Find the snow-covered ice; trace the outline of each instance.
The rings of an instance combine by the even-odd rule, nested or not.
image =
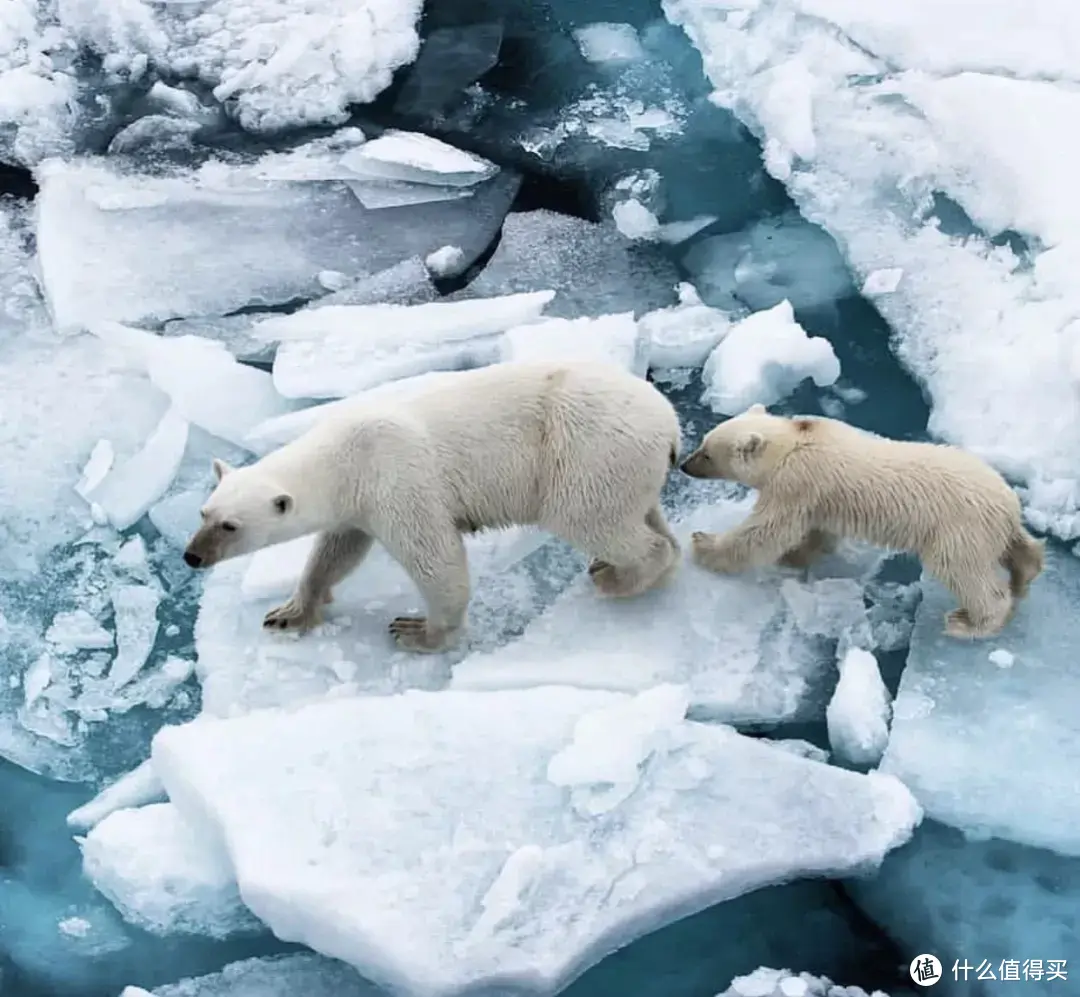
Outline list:
[[[838,662],[840,675],[836,688],[826,710],[826,717],[829,740],[834,756],[854,765],[877,765],[886,749],[889,734],[890,700],[875,657],[870,651],[857,647],[850,647]]]
[[[507,169],[475,187],[467,201],[445,201],[384,210],[366,210],[343,181],[342,151],[324,144],[309,156],[233,165],[212,161],[193,171],[154,176],[124,172],[108,159],[51,160],[42,164],[36,210],[39,263],[52,316],[61,330],[77,329],[108,320],[132,324],[225,314],[243,307],[277,304],[327,293],[318,276],[331,269],[359,280],[419,255],[422,259],[448,242],[463,249],[463,266],[477,258],[491,243],[520,184],[520,177]]]
[[[193,12],[187,3],[147,6],[136,0],[67,0],[61,5],[63,26],[75,39],[101,56],[108,71],[120,78],[139,79],[149,65],[167,78],[197,77],[247,130],[270,133],[291,127],[344,123],[349,105],[371,101],[390,84],[393,72],[416,58],[420,43],[415,27],[423,6],[420,0],[362,0],[317,0],[297,6],[285,0],[207,0]]]
[[[716,997],[890,997],[879,989],[870,994],[859,986],[846,986],[836,983],[827,977],[820,977],[807,973],[794,973],[788,970],[760,967],[751,973],[733,979],[729,987]]]
[[[598,361],[618,365],[644,378],[649,360],[649,345],[632,312],[577,319],[548,319],[533,322],[507,330],[500,340],[498,358],[500,362],[539,361]]]
[[[719,414],[736,415],[755,403],[769,406],[786,397],[805,379],[810,378],[819,387],[831,386],[840,377],[840,364],[829,341],[821,337],[810,337],[796,321],[791,303],[786,299],[768,310],[757,312],[733,325],[711,352],[704,366],[702,377],[705,388],[702,401]]]
[[[350,698],[163,729],[155,739],[152,758],[175,806],[203,834],[225,844],[244,903],[280,936],[349,962],[374,982],[421,995],[452,993],[464,986],[495,984],[555,992],[612,949],[679,917],[770,883],[806,876],[855,874],[873,870],[888,851],[906,842],[922,816],[906,788],[888,777],[851,773],[796,756],[722,727],[681,720],[689,697],[662,686],[633,699],[616,693],[560,688],[485,693],[417,692],[382,699]],[[628,753],[598,770],[578,763],[601,728]],[[612,776],[628,790],[619,802],[610,798]]]
[[[1080,630],[1075,608],[1080,598],[1080,559],[1048,549],[1047,567],[994,645],[958,642],[942,635],[944,613],[953,607],[952,597],[935,582],[926,578],[909,657],[893,707],[892,731],[881,769],[905,780],[933,818],[976,835],[990,834],[1080,857],[1080,719],[1074,706],[1080,699],[1080,675],[1075,666]],[[1013,666],[1003,669],[987,658],[991,649],[1005,649],[1016,656]]]
[[[114,904],[127,921],[154,934],[191,933],[216,938],[260,930],[259,922],[241,902],[228,858],[199,827],[191,825],[174,804],[153,803],[133,809],[119,809],[105,816],[80,842],[84,872],[97,889]]]
[[[278,956],[248,959],[229,964],[219,972],[161,986],[150,992],[137,987],[127,987],[119,997],[385,997],[384,992],[364,980],[350,966],[308,952]]]
[[[662,681],[686,683],[696,712],[727,722],[780,723],[821,716],[828,694],[825,688],[834,663],[825,643],[865,616],[861,586],[848,579],[841,600],[848,613],[836,613],[837,600],[820,594],[778,570],[731,577],[710,574],[687,561],[665,586],[629,602],[599,599],[587,577],[574,582],[517,640],[494,651],[474,654],[453,667],[453,689],[515,688],[553,683],[589,688],[639,690]],[[752,499],[701,506],[672,525],[685,550],[695,529],[717,532],[732,528],[749,513]],[[791,585],[804,594],[794,609]]]
[[[968,0],[867,5],[851,0],[750,0],[729,20],[703,0],[664,0],[667,17],[684,28],[701,53],[719,104],[731,108],[766,144],[765,168],[783,181],[804,216],[832,234],[860,284],[880,270],[903,271],[896,289],[874,301],[894,331],[897,356],[925,386],[932,404],[930,431],[985,456],[1024,485],[1023,497],[1033,523],[1068,539],[1080,536],[1080,412],[1076,346],[1078,189],[1069,167],[1078,109],[1075,57],[1080,50],[1080,19],[1072,5],[1043,0],[1019,10],[1010,0],[987,0],[974,11]],[[811,122],[813,142],[797,149],[783,140],[794,120]]]
[[[429,372],[479,366],[494,360],[498,352],[497,336],[506,330],[538,318],[555,297],[553,289],[486,299],[444,301],[408,306],[382,304],[363,306],[328,306],[265,319],[255,327],[255,335],[281,343],[274,361],[273,380],[278,392],[291,398],[341,398],[384,383]]]
[[[730,331],[731,319],[727,313],[703,304],[692,284],[684,282],[678,286],[679,301],[676,305],[650,312],[640,318],[639,324],[649,343],[649,366],[661,370],[702,366],[715,347]]]

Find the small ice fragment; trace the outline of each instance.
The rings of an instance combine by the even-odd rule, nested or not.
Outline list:
[[[329,291],[335,292],[340,290],[349,285],[351,281],[347,275],[339,271],[327,270],[317,273],[317,279],[320,285]]]
[[[85,499],[101,482],[112,467],[115,457],[114,449],[110,441],[103,439],[96,443],[87,461],[82,470],[80,480],[75,486],[75,492]]]
[[[112,469],[86,498],[103,509],[109,523],[117,530],[124,530],[134,524],[167,490],[180,466],[187,444],[189,424],[175,408],[170,408],[140,450],[124,463]]]
[[[840,377],[840,364],[829,341],[822,337],[810,337],[796,321],[791,301],[785,300],[770,309],[753,314],[735,325],[710,354],[701,375],[706,388],[701,401],[720,414],[735,415],[755,403],[771,405],[787,396],[806,378],[811,378],[818,387],[827,387]]]
[[[40,655],[26,670],[23,676],[24,699],[27,707],[33,705],[40,697],[52,680],[53,672],[53,660],[47,652]]]
[[[717,217],[712,215],[701,215],[684,221],[670,222],[661,226],[658,233],[659,241],[669,245],[677,245],[689,239],[705,228],[717,221]]]
[[[620,233],[630,240],[654,240],[658,238],[661,226],[656,216],[638,200],[633,199],[617,203],[613,209],[613,220]]]
[[[452,273],[457,269],[464,254],[461,248],[447,245],[431,253],[425,260],[426,267],[434,274],[442,276]]]
[[[115,692],[132,680],[144,666],[156,641],[158,629],[157,611],[161,596],[160,590],[144,585],[120,585],[113,590],[112,598],[116,619],[117,644],[118,650],[109,672],[109,684]]]
[[[152,762],[148,759],[100,791],[94,798],[68,814],[66,823],[71,830],[83,832],[90,830],[111,813],[117,810],[144,806],[165,800],[165,791],[153,767]]]
[[[1002,668],[1009,668],[1015,663],[1015,656],[1006,649],[998,648],[989,653],[989,659],[992,663]]]
[[[392,130],[342,155],[341,164],[360,176],[384,180],[453,187],[469,187],[498,173],[498,167],[493,163],[427,135]]]
[[[646,54],[635,28],[627,23],[598,22],[576,29],[573,33],[574,38],[583,57],[589,62],[595,64],[616,63],[630,63],[644,59]]]
[[[45,634],[46,641],[55,647],[58,652],[70,654],[78,650],[101,650],[113,646],[113,637],[87,610],[77,609],[57,613]]]
[[[862,294],[870,296],[893,293],[897,288],[903,275],[903,268],[889,268],[873,271],[867,277],[862,288]]]
[[[785,978],[779,985],[780,992],[783,997],[806,997],[809,991],[809,987],[807,983],[798,977],[793,977]]]
[[[780,982],[787,974],[783,971],[762,967],[747,975],[733,979],[728,993],[736,997],[774,997],[775,991]]]
[[[840,677],[835,691],[826,711],[829,740],[834,755],[853,765],[876,765],[880,760],[888,743],[890,709],[889,694],[882,680],[876,659],[871,652],[857,647],[851,647],[839,662]]]
[[[80,938],[85,937],[92,929],[92,924],[84,918],[73,916],[58,921],[58,928],[60,932],[70,937]]]

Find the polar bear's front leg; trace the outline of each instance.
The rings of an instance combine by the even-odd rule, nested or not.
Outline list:
[[[692,536],[692,553],[695,563],[709,571],[727,574],[775,564],[788,552],[798,547],[806,536],[805,526],[797,517],[771,516],[755,512],[741,525],[722,534],[695,532]]]
[[[470,589],[466,552],[460,533],[452,524],[446,523],[440,528],[433,522],[413,534],[383,540],[391,554],[403,566],[419,589],[427,606],[427,617],[396,617],[388,627],[399,647],[423,653],[436,653],[446,650],[456,642],[465,626]]]
[[[358,566],[372,546],[373,538],[364,531],[352,529],[320,533],[308,558],[293,596],[286,603],[269,611],[264,618],[264,628],[285,630],[294,629],[303,633],[322,622],[322,606],[332,601],[332,589]]]

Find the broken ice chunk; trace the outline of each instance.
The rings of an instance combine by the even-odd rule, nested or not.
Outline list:
[[[1080,794],[1060,790],[1071,784],[1080,765],[1080,718],[1074,705],[1080,701],[1080,679],[1072,649],[1080,638],[1080,622],[1074,609],[1080,602],[1080,560],[1055,547],[1047,547],[1045,571],[1033,584],[1005,631],[1016,660],[1012,668],[1001,668],[989,661],[985,642],[960,642],[943,634],[943,614],[955,607],[955,599],[934,580],[925,577],[908,659],[894,704],[891,736],[880,768],[905,780],[933,818],[977,836],[991,835],[1080,857]],[[987,765],[987,758],[1002,758],[1002,764]]]
[[[249,959],[228,964],[219,972],[157,987],[150,993],[135,987],[128,987],[119,997],[385,997],[384,993],[343,963],[305,952]]]
[[[341,160],[342,164],[359,175],[383,180],[450,187],[470,187],[493,176],[499,169],[496,165],[480,157],[423,134],[391,130],[344,155]]]
[[[345,183],[364,207],[370,210],[426,205],[440,202],[461,201],[472,197],[472,188],[457,186],[441,186],[369,178],[362,180],[347,179]]]
[[[521,638],[492,652],[472,654],[453,667],[452,689],[518,688],[552,683],[600,689],[645,689],[664,682],[688,685],[695,714],[735,723],[778,724],[820,715],[824,688],[833,667],[832,651],[823,651],[818,636],[801,631],[782,594],[783,574],[777,571],[734,577],[717,577],[686,563],[667,585],[628,603],[598,599],[588,578],[581,578],[568,588],[544,614],[529,624]],[[723,532],[744,519],[752,503],[744,499],[699,507],[672,527],[685,550],[693,531]],[[569,635],[573,635],[572,652],[563,652]]]
[[[112,161],[85,160],[66,163],[52,162],[41,170],[41,192],[36,200],[38,257],[46,299],[60,331],[80,329],[105,320],[130,323],[162,322],[175,318],[223,315],[241,308],[280,304],[325,294],[317,275],[330,269],[360,279],[452,243],[463,250],[462,267],[467,267],[489,248],[520,185],[520,175],[506,169],[473,187],[467,200],[422,204],[385,211],[365,209],[345,183],[338,181],[269,180],[258,176],[258,165],[238,166],[211,163],[191,173],[162,177],[118,173]]]
[[[453,294],[454,298],[488,297],[551,288],[558,293],[547,313],[555,317],[573,318],[632,310],[637,315],[674,303],[678,277],[674,265],[657,246],[628,242],[612,224],[597,224],[574,217],[542,211],[512,213],[506,217],[501,241],[487,265],[467,287]]]
[[[708,237],[697,243],[686,253],[683,263],[707,304],[730,310],[744,305],[754,311],[770,310],[787,299],[797,310],[822,305],[851,295],[854,290],[847,267],[831,237],[820,228],[807,222],[796,212],[788,212],[774,218],[768,218],[739,232]]]
[[[840,375],[840,365],[830,342],[822,337],[810,337],[795,320],[791,302],[785,300],[768,310],[755,313],[734,325],[714,349],[704,366],[702,378],[706,388],[701,400],[719,414],[736,415],[756,402],[769,406],[784,398],[806,378],[811,378],[818,387],[832,385]]]
[[[647,344],[631,311],[620,315],[606,315],[593,318],[540,320],[508,330],[501,338],[499,346],[499,361],[506,362],[548,360],[584,361],[591,360],[618,365],[642,377],[646,374],[648,358]]]
[[[57,613],[45,634],[45,638],[58,652],[69,654],[81,649],[92,650],[106,649],[113,645],[113,636],[87,611],[80,609]]]
[[[556,992],[611,950],[686,914],[778,881],[799,877],[848,875],[876,869],[887,852],[908,840],[921,815],[909,792],[894,778],[857,774],[806,760],[720,726],[677,720],[677,697],[654,693],[637,702],[619,694],[560,688],[495,693],[413,692],[387,698],[348,697],[285,711],[260,711],[229,720],[203,720],[158,732],[152,758],[175,806],[198,827],[200,842],[223,841],[244,903],[280,937],[352,963],[364,976],[387,989],[438,996],[493,987]],[[623,733],[612,717],[625,709],[641,719],[624,749],[641,760],[636,776],[620,765],[619,776],[635,780],[633,792],[607,812],[584,817],[570,806],[569,792],[547,780],[549,766],[584,727],[605,722],[616,739]],[[636,741],[647,729],[669,732],[653,740]]]
[[[493,358],[497,350],[496,334],[539,317],[556,293],[550,290],[491,299],[435,302],[419,305],[328,306],[264,320],[254,330],[264,338],[282,340],[273,365],[274,385],[283,396],[295,398],[342,398],[383,383],[427,372],[477,366]]]
[[[104,341],[125,350],[148,375],[152,383],[169,397],[177,414],[216,437],[240,446],[251,428],[258,423],[293,410],[296,404],[283,398],[275,391],[271,376],[266,372],[238,362],[224,345],[213,340],[191,335],[163,337],[111,321],[93,324],[89,330]]]
[[[125,530],[139,520],[154,503],[164,494],[178,471],[187,445],[189,424],[175,407],[171,407],[138,453],[110,471],[96,488],[87,494],[88,501],[100,507],[113,527],[118,530]]]
[[[152,766],[152,762],[148,759],[101,790],[94,798],[69,813],[67,817],[67,826],[76,831],[88,831],[116,810],[140,807],[164,800],[165,792]]]
[[[827,977],[817,977],[805,972],[796,974],[786,970],[778,970],[767,967],[760,967],[751,973],[733,978],[729,988],[716,997],[827,997],[890,997],[879,989],[870,994],[858,986],[837,985]]]
[[[649,366],[653,369],[666,369],[702,366],[715,347],[730,330],[731,321],[725,313],[703,304],[691,284],[682,282],[679,287],[679,305],[647,313],[641,318],[639,324],[649,343]]]
[[[463,255],[460,247],[450,246],[444,246],[427,257],[424,262],[428,270],[440,277],[454,272],[459,265]]]
[[[637,200],[631,199],[618,203],[613,209],[613,220],[619,232],[629,239],[640,240],[656,240],[659,236],[661,226],[656,216]]]
[[[111,469],[115,458],[115,453],[111,443],[103,439],[96,442],[84,467],[79,481],[75,486],[75,492],[85,499],[102,481]]]
[[[431,279],[431,272],[422,258],[413,257],[385,270],[359,280],[349,286],[309,304],[308,309],[338,305],[360,305],[383,304],[412,305],[435,301],[439,296]],[[452,265],[446,261],[451,273],[464,262],[464,253],[455,258]]]
[[[866,278],[862,287],[862,294],[869,297],[896,292],[903,275],[903,268],[888,268],[871,272]]]
[[[115,612],[115,624],[117,636],[117,653],[109,672],[108,681],[113,691],[118,691],[136,677],[145,664],[155,643],[158,630],[157,610],[161,599],[161,592],[158,588],[145,585],[120,585],[113,589],[112,600]]]
[[[826,711],[826,718],[830,745],[834,755],[852,765],[873,766],[878,764],[887,746],[889,730],[890,705],[888,691],[882,680],[876,659],[871,652],[857,647],[850,647],[839,662],[839,681]]]
[[[577,29],[572,33],[583,56],[590,63],[604,63],[624,64],[642,60],[647,56],[636,31],[632,25],[624,23],[598,22]]]
[[[192,827],[172,803],[155,803],[132,809],[119,809],[107,815],[79,842],[85,875],[131,924],[157,935],[185,933],[220,938],[261,931],[261,926],[240,900],[227,856],[216,848],[214,840]]]

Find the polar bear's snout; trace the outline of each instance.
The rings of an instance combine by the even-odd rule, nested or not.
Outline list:
[[[222,542],[224,538],[219,535],[221,529],[215,525],[206,524],[199,528],[191,537],[183,553],[183,560],[189,567],[197,569],[211,567],[224,558],[225,553]]]

